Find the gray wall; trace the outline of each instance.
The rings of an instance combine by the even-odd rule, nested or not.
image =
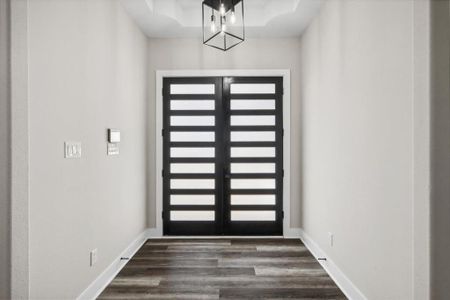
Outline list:
[[[10,45],[9,38],[9,0],[1,0],[0,3],[0,246],[0,299],[8,299],[10,296],[10,200],[10,96],[9,49]]]
[[[381,1],[375,0],[351,0],[331,1],[326,2],[320,14],[308,29],[302,39],[302,65],[301,86],[303,121],[301,128],[303,139],[303,185],[302,226],[306,234],[322,248],[326,254],[361,291],[369,299],[413,299],[413,291],[414,139],[414,1],[404,0]],[[330,245],[328,232],[334,233],[334,245]]]
[[[413,229],[413,269],[414,299],[421,300],[430,298],[430,0],[424,0],[422,1],[414,1],[414,104],[414,208],[413,216],[414,220]]]
[[[449,282],[450,274],[450,261],[449,257],[450,249],[450,62],[450,13],[448,1],[432,1],[431,12],[431,118],[431,155],[432,159],[431,166],[431,242],[431,291],[432,299],[448,299],[450,292]]]
[[[149,76],[148,83],[150,92],[149,99],[149,151],[150,155],[148,183],[149,189],[149,200],[148,223],[149,227],[156,227],[155,214],[156,206],[154,190],[155,180],[155,98],[155,70],[176,70],[189,69],[193,70],[210,69],[291,69],[291,83],[297,83],[300,79],[300,59],[299,54],[300,46],[299,39],[291,39],[248,39],[240,45],[226,52],[221,51],[203,45],[200,39],[150,39],[148,51],[149,59]],[[296,180],[291,182],[291,227],[299,227],[300,223],[299,217],[301,184],[299,182],[301,166],[299,152],[301,148],[301,137],[299,131],[291,130],[291,178]],[[300,115],[300,89],[298,84],[291,84],[291,129],[300,128],[301,124]]]
[[[128,16],[118,1],[106,0],[33,0],[28,3],[29,59],[30,183],[30,299],[74,299],[105,270],[146,227],[146,156],[147,54],[147,39]],[[106,156],[106,128],[116,128],[121,130],[120,156]],[[64,159],[64,141],[78,141],[82,143],[82,159]],[[98,263],[90,268],[89,253],[93,248],[98,248]]]

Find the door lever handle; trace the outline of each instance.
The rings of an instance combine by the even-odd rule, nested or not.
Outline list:
[[[231,178],[231,174],[227,173],[223,176],[227,179],[230,179]]]

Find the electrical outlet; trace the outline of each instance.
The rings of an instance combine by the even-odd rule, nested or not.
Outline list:
[[[334,243],[334,234],[330,232],[328,232],[329,239],[329,243],[330,247],[333,247]]]
[[[93,249],[90,253],[90,265],[91,267],[95,265],[97,263],[98,257],[98,251],[97,249]]]

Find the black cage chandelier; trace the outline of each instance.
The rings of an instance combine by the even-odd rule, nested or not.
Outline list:
[[[204,0],[202,4],[203,44],[225,51],[230,49],[239,44],[245,40],[244,15],[244,0]]]

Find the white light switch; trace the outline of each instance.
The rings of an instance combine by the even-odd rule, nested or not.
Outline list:
[[[81,150],[82,152],[81,146],[81,142],[66,142],[64,143],[65,153],[65,158],[81,158]]]

